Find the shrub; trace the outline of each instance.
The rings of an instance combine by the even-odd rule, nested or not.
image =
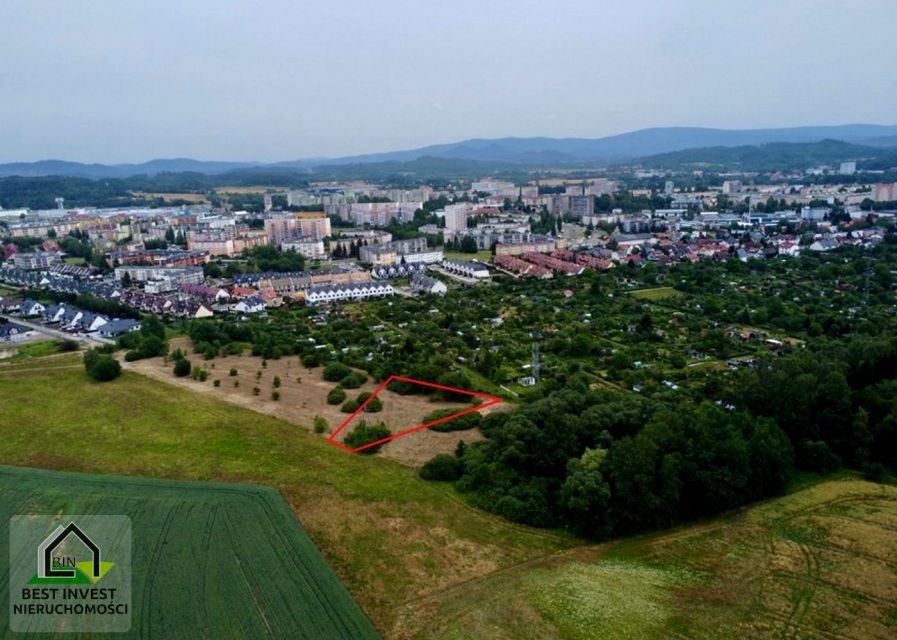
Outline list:
[[[103,354],[91,349],[84,354],[83,360],[86,371],[90,377],[97,381],[102,382],[110,381],[120,376],[121,372],[121,367],[118,361],[112,356],[107,354]]]
[[[185,377],[190,375],[192,367],[190,361],[183,357],[175,359],[175,362],[173,371],[175,376],[180,377]]]
[[[350,399],[345,402],[341,407],[341,411],[345,413],[352,413],[356,411],[360,406],[356,399]]]
[[[60,352],[72,352],[80,350],[80,344],[75,340],[69,339],[65,339],[58,343]]]
[[[329,430],[329,426],[327,420],[323,417],[319,415],[314,415],[314,431],[319,434],[324,433]]]
[[[312,352],[304,354],[300,357],[300,361],[302,365],[309,369],[314,368],[319,366],[321,362],[320,357],[317,353]]]
[[[360,447],[383,439],[389,437],[391,433],[387,426],[383,422],[369,426],[362,420],[354,430],[347,435],[344,441],[344,445],[354,448]],[[376,453],[382,447],[382,443],[362,450],[360,453],[369,454]]]
[[[471,389],[471,381],[465,374],[458,372],[448,372],[441,375],[438,380],[438,384],[463,390]],[[466,402],[470,400],[471,396],[446,390],[438,390],[437,395],[446,401],[453,402]]]
[[[261,364],[263,368],[267,368],[267,364],[268,364],[266,359],[263,359]]]
[[[340,380],[340,385],[345,388],[350,389],[355,389],[361,387],[367,380],[367,376],[362,373],[353,371]]]
[[[353,371],[346,365],[338,362],[334,362],[329,364],[324,368],[323,375],[324,380],[334,382],[340,381],[351,373]]]
[[[208,373],[206,370],[202,369],[199,372],[198,376],[198,380],[201,382],[205,382],[206,381],[208,377]]]
[[[215,379],[213,382],[213,386],[217,388],[218,386],[219,388],[221,384],[221,380],[219,379]]]
[[[233,386],[236,388],[240,386],[239,380],[235,380]]]
[[[346,400],[346,393],[340,386],[336,386],[327,394],[326,402],[331,405],[336,405],[340,404]]]
[[[378,397],[373,397],[368,403],[365,407],[365,411],[369,413],[376,413],[382,411],[383,407],[383,401]]]
[[[419,471],[419,475],[422,479],[436,481],[454,481],[461,477],[462,473],[462,462],[453,456],[448,454],[439,454],[424,464]]]
[[[229,376],[233,377],[239,374],[236,368],[230,368],[229,372]]]
[[[272,383],[274,388],[279,388],[281,385],[281,380],[279,376],[275,376]]]
[[[272,400],[275,401],[279,401],[280,397],[280,392],[278,391],[273,391],[271,395]]]
[[[480,426],[482,417],[478,412],[472,412],[436,425],[429,427],[432,431],[445,432],[467,430],[475,428]],[[458,412],[456,409],[440,409],[428,413],[424,418],[425,424],[451,415]]]
[[[132,362],[138,360],[142,358],[142,356],[140,352],[136,350],[130,350],[125,354],[124,359],[128,362]]]
[[[252,389],[253,395],[258,396],[260,393],[260,388],[256,386]]]

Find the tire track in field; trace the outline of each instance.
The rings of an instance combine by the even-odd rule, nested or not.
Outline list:
[[[208,564],[208,559],[212,557],[210,551],[212,534],[214,530],[215,521],[219,507],[217,503],[213,503],[210,510],[203,533],[199,556],[203,560],[201,570],[197,572],[200,580],[198,591],[202,596],[202,605],[198,612],[201,624],[197,625],[203,637],[209,638],[207,630],[210,628],[210,616],[208,608],[208,599],[206,595]]]
[[[181,503],[173,503],[166,516],[152,549],[147,566],[147,573],[142,601],[142,631],[141,636],[148,638],[155,637],[152,632],[154,613],[151,607],[152,598],[155,592],[155,584],[160,574],[158,570],[159,562],[162,556],[163,548],[175,514]],[[162,636],[164,637],[164,628]]]
[[[273,636],[273,631],[260,600],[258,591],[250,580],[238,551],[240,547],[237,542],[240,538],[235,531],[233,523],[230,518],[225,515],[224,521],[234,550],[234,557],[237,568],[257,612],[266,630],[268,638]]]
[[[314,598],[315,602],[320,609],[335,626],[342,629],[346,638],[354,638],[353,633],[357,628],[351,618],[343,614],[327,595],[324,589],[325,581],[338,589],[346,589],[334,574],[330,573],[323,575],[319,574],[320,565],[310,561],[306,553],[289,554],[285,560],[298,570],[294,576],[300,577],[305,587],[305,593]],[[279,549],[289,549],[295,545],[281,524],[282,516],[275,508],[271,501],[260,495],[253,495],[254,499],[258,500],[264,512],[271,531],[281,542]],[[320,553],[312,540],[306,533],[307,544],[311,545],[312,553]],[[305,531],[297,514],[293,513],[293,517],[300,528]],[[346,590],[344,595],[355,603]],[[364,617],[364,613],[358,606],[358,610]],[[373,627],[368,618],[367,622]]]

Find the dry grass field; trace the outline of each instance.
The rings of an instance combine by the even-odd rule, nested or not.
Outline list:
[[[401,637],[458,639],[563,638],[582,640],[597,638],[748,638],[893,639],[897,625],[897,488],[851,479],[827,481],[798,492],[706,522],[666,532],[593,547],[581,547],[495,573],[469,585],[463,585],[405,607],[400,621]]]
[[[323,368],[306,369],[295,356],[268,361],[263,365],[262,359],[248,355],[220,357],[207,362],[197,354],[190,354],[189,341],[179,338],[172,341],[172,350],[179,347],[187,351],[193,365],[206,369],[210,375],[205,382],[175,377],[172,371],[173,365],[159,358],[121,364],[128,369],[230,403],[273,416],[310,430],[315,415],[324,416],[333,432],[350,414],[340,411],[340,405],[327,405],[326,396],[337,384],[322,379]],[[413,466],[419,466],[438,453],[453,453],[459,440],[469,443],[483,438],[478,430],[445,433],[423,430],[384,445],[379,455]],[[364,414],[367,421],[384,421],[394,433],[422,424],[426,415],[434,410],[452,408],[460,411],[470,405],[457,403],[435,402],[424,396],[402,396],[384,389],[379,396],[383,402],[383,411],[373,414]],[[373,392],[379,384],[370,379],[360,389],[346,389],[347,398],[355,398],[362,392]],[[275,389],[281,395],[279,401],[272,400],[272,393]],[[273,387],[274,377],[280,378],[280,388]],[[485,409],[483,413],[503,408],[499,405]],[[351,426],[340,434],[340,439],[351,430]],[[229,375],[231,369],[236,369],[236,376]],[[214,387],[214,380],[220,380],[220,386]]]
[[[130,194],[136,198],[143,198],[149,200],[160,198],[166,201],[172,201],[181,200],[200,204],[207,203],[208,200],[205,194],[189,193],[163,193],[134,191]]]

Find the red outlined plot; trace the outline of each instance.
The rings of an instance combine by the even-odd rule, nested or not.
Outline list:
[[[349,416],[327,439],[329,443],[350,453],[355,453],[368,448],[380,445],[430,427],[497,404],[502,402],[501,398],[483,393],[470,391],[423,381],[396,375],[392,375],[383,382],[377,388],[354,413]],[[485,400],[481,404],[464,409],[450,415],[427,423],[407,429],[380,440],[363,445],[353,449],[335,439],[357,416],[363,412],[367,404],[385,389],[394,380],[400,381],[478,398]]]

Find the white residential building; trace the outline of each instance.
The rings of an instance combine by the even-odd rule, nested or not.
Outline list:
[[[394,295],[394,289],[390,284],[383,282],[357,282],[343,284],[310,286],[305,291],[305,300],[307,304],[313,305],[390,296]]]

